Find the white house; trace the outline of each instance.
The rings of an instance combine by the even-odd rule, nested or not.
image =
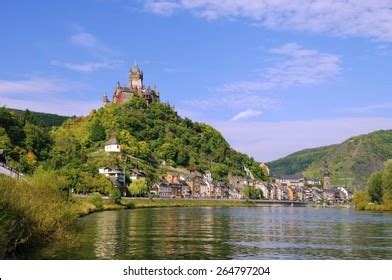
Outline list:
[[[110,179],[114,185],[120,187],[124,185],[125,183],[125,176],[124,172],[116,168],[104,167],[100,168],[99,169],[99,173],[104,175]]]
[[[105,152],[120,152],[121,150],[120,146],[116,138],[117,137],[111,137],[105,144]]]

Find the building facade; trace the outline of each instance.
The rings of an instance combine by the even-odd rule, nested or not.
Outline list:
[[[132,69],[129,70],[129,80],[128,85],[121,86],[119,82],[116,87],[113,94],[112,103],[121,104],[132,99],[132,98],[137,97],[141,98],[145,100],[148,105],[154,102],[160,102],[160,95],[158,91],[155,86],[152,89],[150,86],[146,87],[143,82],[143,78],[144,76],[143,72],[135,62],[135,64]],[[103,105],[105,106],[111,103],[106,94],[103,97]]]

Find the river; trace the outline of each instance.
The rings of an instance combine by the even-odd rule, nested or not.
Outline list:
[[[78,225],[78,233],[72,237],[72,243],[63,246],[56,244],[44,248],[32,258],[45,259],[392,259],[392,214],[361,212],[350,209],[340,209],[326,208],[318,209],[307,207],[256,207],[254,208],[165,208],[141,209],[100,212],[82,218]]]

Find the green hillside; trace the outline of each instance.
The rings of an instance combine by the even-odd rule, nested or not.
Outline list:
[[[69,120],[53,132],[53,143],[51,155],[51,165],[57,169],[66,168],[82,168],[86,170],[95,170],[103,166],[124,165],[128,168],[137,167],[144,169],[150,175],[149,180],[155,181],[165,172],[165,168],[173,167],[184,167],[188,169],[201,171],[210,170],[216,180],[226,181],[228,173],[244,176],[243,164],[249,167],[256,177],[263,178],[263,174],[256,161],[244,154],[239,153],[232,149],[219,132],[212,127],[203,123],[193,122],[187,118],[181,118],[168,104],[156,103],[147,106],[144,100],[136,98],[122,105],[112,104],[93,112],[87,116],[73,120]],[[128,157],[125,161],[113,155],[109,156],[102,151],[104,142],[115,135],[122,147],[122,151],[133,158]],[[164,160],[167,167],[160,165]]]
[[[382,169],[385,161],[392,158],[392,130],[381,130],[369,134],[353,137],[339,144],[317,148],[303,150],[292,154],[286,157],[268,163],[272,174],[275,176],[285,174],[302,174],[309,177],[314,177],[321,178],[322,174],[322,167],[325,161],[328,161],[331,174],[332,184],[352,185],[358,187],[365,187],[368,176],[373,172]]]
[[[66,120],[70,118],[71,117],[66,116],[62,116],[55,114],[36,112],[28,110],[9,109],[10,111],[15,113],[18,118],[21,122],[26,122],[26,120],[30,120],[39,125],[45,127],[59,126]]]
[[[41,166],[47,170],[55,170],[59,175],[63,175],[67,181],[66,185],[73,189],[93,184],[95,179],[100,180],[98,174],[98,168],[106,166],[119,166],[123,169],[140,168],[146,172],[149,185],[158,180],[166,172],[172,168],[185,168],[189,170],[202,171],[210,170],[215,180],[226,181],[229,173],[236,175],[245,175],[243,165],[247,166],[257,178],[265,178],[257,162],[246,155],[233,150],[219,132],[212,127],[202,123],[194,122],[187,118],[181,118],[168,104],[156,103],[147,106],[144,100],[138,98],[134,99],[122,105],[112,104],[98,110],[93,110],[89,115],[78,118],[70,118],[59,126],[50,127],[48,125],[61,122],[61,117],[46,114],[38,115],[31,112],[23,115],[19,112],[0,107],[0,148],[5,151],[7,158],[7,164],[27,174],[32,173]],[[121,145],[123,154],[108,154],[103,151],[104,143],[115,135]],[[43,117],[43,122],[37,122],[37,116]]]

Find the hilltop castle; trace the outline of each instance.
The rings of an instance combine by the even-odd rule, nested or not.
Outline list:
[[[148,105],[154,102],[160,102],[160,95],[158,91],[154,85],[154,89],[149,86],[146,88],[143,83],[143,72],[135,62],[135,64],[132,69],[129,70],[129,81],[128,86],[121,86],[119,81],[114,91],[112,102],[117,104],[121,104],[127,101],[132,99],[133,97],[137,96],[144,99]],[[111,102],[109,100],[105,93],[103,97],[103,105],[105,106]]]

